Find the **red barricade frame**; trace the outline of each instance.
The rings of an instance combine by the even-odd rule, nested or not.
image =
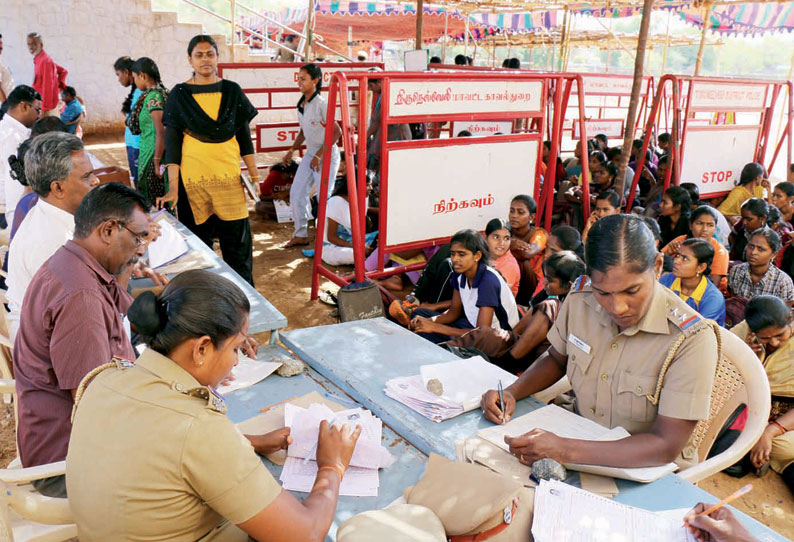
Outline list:
[[[543,135],[545,127],[549,86],[561,87],[566,78],[568,91],[576,80],[581,90],[581,77],[576,75],[521,73],[467,73],[449,74],[420,72],[338,73],[333,73],[328,100],[328,120],[325,143],[330,146],[333,136],[337,104],[341,105],[341,124],[351,219],[355,273],[351,276],[342,276],[327,268],[322,261],[322,254],[327,200],[321,198],[317,219],[311,297],[317,299],[320,275],[341,286],[353,280],[361,282],[367,278],[380,278],[425,267],[423,263],[384,269],[384,257],[387,252],[438,245],[448,241],[449,237],[439,237],[387,246],[388,188],[388,150],[469,145],[484,143],[486,138],[480,137],[402,141],[387,141],[388,125],[398,123],[453,121],[489,121],[521,119],[537,120],[539,129],[533,133],[518,133],[498,136],[500,142],[538,141],[537,165],[541,162]],[[448,113],[412,115],[392,117],[389,110],[389,86],[392,81],[411,82],[444,81],[490,81],[539,82],[542,86],[541,104],[538,112],[510,111],[483,113]],[[361,110],[356,127],[351,121],[348,99],[349,80],[357,80],[359,88],[366,88],[370,78],[381,79],[381,149],[380,172],[379,249],[382,257],[377,270],[367,273],[364,266],[365,250],[364,240],[366,211],[361,208],[366,199],[366,137],[355,138],[356,134],[366,134],[370,112]],[[554,177],[556,168],[548,168],[543,184],[543,195],[538,200],[550,205],[553,200]],[[559,139],[563,124],[560,107],[556,107],[551,129],[555,139]],[[326,194],[330,164],[324,160],[322,167],[320,194]],[[535,197],[539,197],[540,183],[540,167],[535,168]],[[553,144],[548,163],[556,163],[557,149]],[[539,205],[536,224],[540,224],[546,207]],[[563,96],[557,92],[553,98],[559,106]],[[585,207],[589,210],[589,196],[585,185]],[[586,137],[584,119],[580,118],[580,127]],[[586,146],[586,139],[582,139],[582,146]],[[586,160],[583,169],[587,173]],[[545,223],[550,222],[550,214]]]
[[[786,140],[788,165],[792,163],[792,118],[794,111],[793,85],[791,81],[683,76],[668,74],[661,78],[644,130],[643,144],[626,206],[631,209],[636,188],[642,172],[653,129],[663,118],[661,108],[662,104],[669,104],[666,121],[672,126],[671,134],[670,160],[664,184],[665,191],[672,183],[677,187],[681,182],[681,168],[685,154],[687,135],[690,131],[707,130],[717,132],[751,127],[758,128],[759,132],[753,154],[754,161],[761,163],[769,172],[773,167]],[[693,92],[698,84],[731,87],[742,85],[749,87],[765,86],[762,105],[749,107],[723,106],[693,106]],[[758,125],[747,124],[693,125],[695,112],[751,112],[760,114],[760,121]],[[771,127],[777,102],[784,87],[788,94],[783,113],[786,117],[785,126],[776,144],[770,140]],[[768,165],[763,164],[771,141],[774,146],[774,152]],[[704,194],[703,199],[720,197],[728,193],[729,189],[722,192]]]

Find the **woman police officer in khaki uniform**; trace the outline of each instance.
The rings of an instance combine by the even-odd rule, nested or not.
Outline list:
[[[551,347],[513,384],[504,390],[505,413],[501,411],[497,392],[492,389],[483,395],[481,405],[486,418],[495,423],[509,420],[514,411],[516,401],[549,387],[567,374],[575,396],[576,413],[610,428],[622,426],[632,435],[619,441],[599,442],[562,438],[541,429],[506,439],[512,452],[526,465],[546,456],[562,462],[621,467],[655,466],[674,461],[683,467],[697,462],[696,449],[688,442],[699,419],[708,418],[710,397],[717,360],[717,339],[712,325],[656,280],[664,262],[656,250],[651,232],[641,219],[627,215],[614,215],[599,220],[590,231],[586,246],[589,280],[582,276],[571,289],[548,336]]]
[[[245,541],[250,536],[259,541],[320,541],[327,535],[335,511],[341,478],[350,459],[361,429],[331,428],[324,421],[320,427],[317,454],[319,471],[310,495],[300,503],[273,479],[256,453],[266,454],[285,447],[290,443],[289,428],[265,435],[243,436],[226,416],[224,399],[212,391],[236,364],[238,350],[247,339],[249,303],[242,291],[227,279],[206,271],[188,271],[176,277],[158,297],[148,291],[137,298],[129,311],[129,318],[149,347],[134,364],[116,360],[86,376],[76,396],[76,412],[66,464],[67,491],[81,541]]]

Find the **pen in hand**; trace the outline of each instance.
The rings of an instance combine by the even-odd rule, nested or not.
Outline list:
[[[503,393],[503,387],[500,379],[498,382],[498,393],[500,405],[501,415],[501,423],[504,424],[505,422],[505,409]]]

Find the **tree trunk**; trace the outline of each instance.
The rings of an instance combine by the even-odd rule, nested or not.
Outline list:
[[[618,193],[622,199],[624,192],[624,178],[635,134],[635,127],[639,97],[643,84],[644,65],[648,34],[654,0],[644,0],[642,17],[635,56],[635,64],[633,82],[624,135],[624,140],[616,185]]]

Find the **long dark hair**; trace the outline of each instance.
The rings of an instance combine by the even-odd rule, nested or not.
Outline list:
[[[450,245],[457,243],[462,245],[473,254],[479,251],[481,254],[480,264],[488,265],[490,258],[490,253],[485,241],[480,233],[471,229],[465,229],[467,230],[462,230],[453,235],[450,241]]]
[[[589,276],[595,271],[603,273],[612,268],[625,265],[634,273],[641,273],[651,270],[654,265],[658,254],[652,232],[642,219],[632,215],[621,214],[607,216],[595,222],[588,235],[585,250]]]
[[[190,270],[182,273],[173,279],[158,296],[151,292],[144,292],[135,299],[128,312],[128,317],[146,344],[159,353],[167,355],[187,340],[208,335],[216,348],[226,340],[241,332],[246,318],[250,311],[250,303],[240,288],[228,279],[207,270]]]
[[[698,265],[702,264],[706,264],[706,268],[703,274],[707,276],[711,274],[711,267],[715,252],[710,242],[699,238],[688,238],[680,246],[690,248],[695,256]]]
[[[129,56],[122,56],[116,60],[113,67],[115,71],[126,71],[131,73],[133,68],[134,62]],[[127,115],[131,112],[133,97],[136,89],[136,85],[133,81],[130,85],[130,90],[122,105],[121,112]]]
[[[132,72],[138,74],[144,74],[151,78],[157,85],[162,85],[162,82],[158,66],[151,58],[145,57],[141,57],[135,61],[132,68]]]

